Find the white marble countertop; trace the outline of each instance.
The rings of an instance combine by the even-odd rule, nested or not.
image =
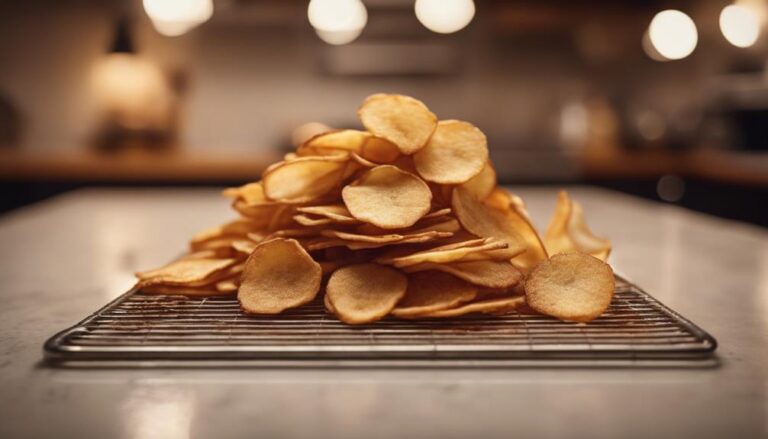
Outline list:
[[[155,266],[178,254],[192,233],[231,217],[228,205],[214,190],[83,190],[0,216],[0,437],[180,438],[185,437],[442,437],[567,437],[571,438],[692,437],[764,437],[768,435],[768,231],[598,189],[573,188],[572,195],[583,204],[592,229],[613,239],[615,249],[611,261],[614,268],[718,338],[721,367],[710,369],[525,369],[489,370],[268,370],[260,369],[64,370],[47,368],[41,362],[43,341],[52,334],[80,320],[132,285],[133,270]],[[540,227],[547,221],[554,205],[555,188],[519,189]]]

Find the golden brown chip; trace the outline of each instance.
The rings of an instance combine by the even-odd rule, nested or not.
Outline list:
[[[384,139],[378,138],[374,136],[370,136],[363,145],[362,157],[370,161],[380,164],[386,164],[394,162],[400,155],[400,151],[396,145]]]
[[[181,295],[191,297],[224,296],[234,295],[235,291],[220,291],[213,287],[194,287],[180,286],[158,285],[148,285],[141,288],[141,293],[151,294],[174,295]]]
[[[405,294],[408,282],[406,276],[400,272],[391,268],[376,264],[359,264],[340,268],[331,275],[326,288],[326,294],[336,315],[343,321],[350,324],[360,324],[373,322],[389,314],[396,304]]]
[[[301,157],[293,160],[280,162],[269,167],[264,173],[262,181],[265,195],[272,200],[292,202],[306,202],[322,198],[341,184],[349,157],[347,154],[336,154],[338,155]]]
[[[510,297],[502,297],[482,300],[469,303],[459,307],[435,311],[416,316],[419,318],[444,318],[455,317],[472,313],[497,314],[501,314],[520,310],[525,306],[526,302],[525,296],[512,296]]]
[[[467,182],[482,171],[488,159],[487,141],[485,135],[473,125],[462,121],[448,120],[439,122],[437,128],[426,145],[413,155],[414,164],[420,176],[428,181],[443,184],[459,184]]]
[[[500,288],[509,287],[518,284],[522,279],[522,273],[509,262],[505,261],[485,260],[479,261],[462,261],[444,264],[439,264],[427,262],[406,267],[402,269],[408,273],[429,270],[434,270],[446,272],[476,285],[492,288]]]
[[[585,222],[583,212],[580,205],[572,200],[565,191],[559,191],[555,212],[545,234],[545,245],[550,254],[573,252],[582,252],[593,256],[603,261],[607,260],[611,250],[611,244],[609,240],[595,236],[587,226]]]
[[[335,309],[330,301],[328,294],[325,294],[323,298],[324,307],[329,314],[334,314],[335,316]]]
[[[225,279],[227,280],[220,281],[215,284],[215,289],[222,293],[228,293],[233,294],[237,292],[239,284],[235,279]]]
[[[196,250],[202,248],[204,243],[224,238],[242,238],[251,233],[258,231],[265,226],[257,221],[246,219],[239,219],[225,224],[207,229],[195,235],[190,242],[190,246],[192,250]]]
[[[392,265],[398,268],[406,267],[428,262],[440,264],[449,263],[465,259],[468,255],[506,248],[508,244],[488,238],[488,241],[480,245],[472,246],[464,246],[456,248],[449,248],[457,244],[447,245],[448,249],[440,247],[413,253],[409,255],[392,258],[380,258],[375,261]],[[491,259],[490,255],[484,259]]]
[[[422,314],[455,307],[462,303],[473,300],[477,293],[477,287],[470,284],[452,275],[436,271],[425,271],[408,275],[408,287],[405,295],[391,312],[393,316],[406,318],[418,316]]]
[[[398,146],[399,150],[404,154],[410,155],[422,148],[427,142],[437,127],[437,117],[420,101],[408,96],[389,94],[375,94],[366,99],[358,111],[358,115],[365,128],[377,137],[382,138]]]
[[[206,281],[216,274],[226,269],[236,263],[236,259],[213,259],[198,258],[194,259],[180,259],[157,269],[136,273],[142,284],[157,284],[187,286],[192,286]]]
[[[478,199],[480,200],[484,200],[489,197],[496,187],[497,181],[496,173],[490,161],[487,161],[480,172],[469,180],[462,184],[463,189],[464,188]]]
[[[588,322],[600,316],[609,306],[615,290],[615,280],[611,266],[594,257],[583,253],[557,254],[538,265],[529,275],[525,283],[525,293],[529,306],[540,313],[552,316],[565,321]]]
[[[350,156],[352,160],[360,165],[365,168],[372,168],[377,166],[379,164],[364,158],[356,153],[351,153]]]
[[[293,218],[298,224],[309,227],[323,226],[335,223],[334,221],[328,218],[313,218],[307,215],[294,215]]]
[[[221,193],[225,196],[237,200],[242,200],[245,204],[272,203],[266,197],[261,182],[255,182],[253,183],[249,183],[239,187],[229,188],[226,189]]]
[[[485,204],[478,199],[467,190],[461,187],[456,187],[453,192],[452,203],[453,211],[465,229],[476,236],[487,238],[494,238],[508,244],[508,251],[521,253],[527,249],[526,241],[514,223],[510,221],[508,215]]]
[[[495,188],[486,201],[487,204],[504,214],[507,223],[515,229],[526,246],[526,251],[518,255],[513,255],[512,262],[519,268],[526,272],[542,261],[548,258],[548,254],[539,234],[528,218],[527,213],[521,205],[522,201],[514,201],[517,197],[501,188]]]
[[[354,218],[349,211],[344,205],[325,205],[321,206],[308,206],[298,207],[297,211],[303,213],[322,217],[330,219],[335,223],[346,224],[358,224],[361,222]]]
[[[300,156],[317,155],[334,155],[343,152],[350,152],[361,153],[365,142],[371,135],[367,132],[350,129],[345,129],[341,130],[333,130],[316,135],[308,140],[298,148],[297,153]]]
[[[318,293],[322,276],[321,266],[302,248],[296,240],[278,238],[259,244],[255,249],[246,262],[238,292],[238,299],[244,311],[257,314],[276,314],[288,309],[310,302]]]
[[[342,192],[342,198],[347,208],[353,217],[381,228],[390,229],[409,227],[430,211],[432,194],[428,186],[416,176],[391,165],[381,165],[369,170],[358,180],[344,188]]]
[[[257,243],[252,240],[248,239],[241,239],[232,241],[231,246],[236,252],[242,255],[248,256],[256,248]]]

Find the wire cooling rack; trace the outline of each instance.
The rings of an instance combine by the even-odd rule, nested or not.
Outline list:
[[[587,324],[568,323],[540,315],[513,313],[501,316],[471,315],[450,319],[410,321],[388,318],[370,325],[348,326],[326,313],[320,301],[274,316],[255,316],[242,313],[235,297],[188,298],[183,296],[148,295],[136,290],[129,291],[78,324],[55,335],[45,343],[44,350],[49,364],[65,366],[289,366],[297,367],[338,366],[388,367],[499,366],[654,366],[658,365],[689,366],[710,366],[717,363],[713,355],[717,343],[714,338],[634,285],[617,277],[617,288],[610,309],[597,319]]]

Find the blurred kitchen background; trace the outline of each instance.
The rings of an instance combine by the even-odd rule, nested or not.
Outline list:
[[[364,97],[375,92],[399,92],[421,98],[439,117],[469,120],[486,132],[501,182],[512,184],[594,184],[720,216],[768,225],[768,0],[624,1],[394,0],[2,0],[0,10],[0,211],[6,211],[83,186],[231,185],[258,179],[262,169],[303,139],[325,127],[359,127],[355,112]]]

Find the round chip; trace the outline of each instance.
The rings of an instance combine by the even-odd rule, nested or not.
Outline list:
[[[436,271],[425,271],[412,274],[408,276],[408,287],[404,297],[390,313],[397,317],[416,317],[422,314],[455,307],[462,303],[473,300],[477,294],[478,288],[450,274]]]
[[[471,233],[477,236],[487,238],[495,238],[508,244],[508,251],[521,253],[527,249],[526,240],[517,229],[515,224],[511,222],[505,213],[486,205],[466,189],[462,187],[456,187],[453,192],[452,199],[452,207],[455,214],[464,228]]]
[[[366,99],[358,111],[358,115],[364,127],[374,135],[395,144],[403,154],[410,155],[423,148],[437,127],[437,117],[420,101],[408,96],[392,94],[375,94]]]
[[[277,238],[258,245],[247,259],[238,291],[238,299],[244,311],[259,314],[275,314],[307,303],[314,299],[319,290],[322,277],[321,267],[299,244],[296,240]]]
[[[343,321],[350,324],[360,324],[373,322],[389,314],[396,304],[405,294],[408,282],[406,276],[397,270],[376,264],[360,264],[347,266],[337,270],[331,275],[326,288],[327,297],[335,314]]]
[[[431,206],[432,194],[428,186],[417,176],[390,165],[382,165],[367,171],[360,179],[345,187],[342,191],[342,198],[347,208],[353,217],[357,219],[385,229],[408,228],[429,212]]]
[[[540,313],[552,316],[564,321],[588,322],[600,316],[609,306],[615,290],[615,279],[611,267],[598,259],[583,253],[557,254],[538,265],[529,275],[525,283],[525,293],[529,306]]]
[[[293,160],[280,162],[270,167],[264,172],[262,182],[265,194],[269,199],[288,202],[304,202],[314,200],[322,197],[340,185],[349,157],[346,153],[337,155],[301,157]]]
[[[497,175],[489,160],[479,173],[466,182],[461,185],[479,200],[485,200],[492,193],[496,186],[497,182]]]
[[[437,128],[427,144],[413,155],[414,164],[420,176],[428,181],[444,184],[459,184],[467,182],[482,171],[488,160],[487,140],[484,134],[475,126],[466,122],[453,120],[439,121]]]

